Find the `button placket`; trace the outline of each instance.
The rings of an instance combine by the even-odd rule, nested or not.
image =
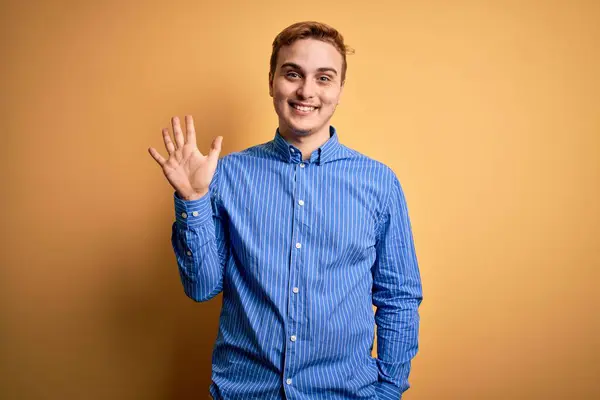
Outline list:
[[[304,204],[303,195],[305,183],[304,163],[301,162],[296,164],[295,175],[294,199],[295,205],[292,213],[293,217],[293,223],[292,242],[294,247],[294,251],[290,260],[291,261],[289,279],[289,285],[294,286],[290,292],[289,306],[287,319],[288,321],[287,331],[289,344],[286,348],[286,365],[284,369],[285,373],[292,375],[294,370],[295,360],[295,348],[294,344],[297,340],[296,332],[298,331],[299,310],[299,306],[297,293],[299,292],[297,285],[301,278],[299,270],[302,270],[303,253],[304,249],[302,231],[302,207]],[[286,383],[291,384],[291,379],[287,379]]]

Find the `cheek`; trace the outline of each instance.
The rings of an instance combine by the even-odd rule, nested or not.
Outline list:
[[[334,107],[336,104],[337,106],[338,98],[338,97],[334,95],[330,95],[322,98],[322,103],[327,106],[330,107]]]
[[[323,104],[330,105],[336,105],[338,101],[340,92],[334,88],[325,88],[322,92],[320,97]]]
[[[287,103],[288,97],[289,97],[287,93],[280,88],[276,88],[274,92],[274,99],[276,103],[282,104]]]
[[[273,101],[276,103],[280,102],[283,97],[281,90],[277,87],[275,87],[272,89],[272,93]]]
[[[280,90],[276,89],[275,89],[273,93],[273,103],[277,113],[282,114],[287,112],[288,102],[288,96]]]
[[[293,85],[288,82],[282,81],[277,81],[273,87],[273,92],[276,96],[281,97],[285,97],[287,96],[294,91],[294,89]]]

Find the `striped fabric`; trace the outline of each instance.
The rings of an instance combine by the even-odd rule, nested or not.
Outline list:
[[[208,195],[197,200],[185,201],[174,194],[176,215],[171,238],[185,294],[195,301],[207,301],[222,291],[222,306],[218,333],[212,357],[212,381],[209,391],[214,399],[277,399],[300,400],[329,399],[398,399],[409,386],[408,377],[412,359],[418,351],[419,307],[422,300],[422,288],[405,199],[398,179],[389,167],[341,144],[335,128],[330,126],[330,139],[303,161],[299,150],[287,142],[276,129],[274,140],[220,158]],[[378,358],[371,356],[376,326]]]

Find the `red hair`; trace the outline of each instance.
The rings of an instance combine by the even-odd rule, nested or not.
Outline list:
[[[323,23],[313,21],[297,22],[289,26],[279,33],[274,40],[272,46],[273,48],[270,60],[269,82],[273,80],[279,51],[282,46],[290,45],[300,39],[314,39],[322,41],[333,45],[343,57],[341,76],[341,84],[344,85],[347,67],[346,54],[354,54],[354,50],[346,45],[345,46],[343,37],[337,30],[330,26]]]

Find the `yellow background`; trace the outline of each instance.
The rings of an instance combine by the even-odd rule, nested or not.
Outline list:
[[[273,139],[277,121],[268,92],[268,67],[272,40],[284,27],[301,20],[321,20],[339,29],[357,53],[350,57],[345,95],[332,121],[343,143],[393,167],[407,195],[423,282],[420,346],[404,399],[600,399],[599,241],[600,123],[600,3],[596,1],[217,1],[34,1],[1,3],[1,61],[2,239],[0,287],[0,399],[205,399],[210,381],[210,359],[222,297],[200,305],[184,297],[169,239],[174,216],[172,190],[146,149],[151,145],[165,154],[160,132],[172,115],[195,115],[200,150],[206,150],[215,135],[224,135],[223,155]]]

